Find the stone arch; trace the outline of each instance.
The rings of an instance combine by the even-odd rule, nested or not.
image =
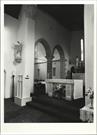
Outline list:
[[[54,50],[57,49],[60,55],[60,78],[65,78],[65,72],[64,74],[65,64],[65,59],[64,52],[61,46],[60,45],[56,45],[54,48],[52,54],[52,56],[53,58]]]
[[[44,47],[46,52],[46,56],[45,56],[47,59],[47,78],[52,78],[52,58],[51,51],[50,47],[48,43],[45,39],[42,38],[38,39],[35,43],[35,47],[38,43],[42,43],[42,44]]]
[[[46,57],[51,57],[51,51],[50,47],[48,43],[45,39],[42,38],[38,39],[35,43],[35,47],[38,43],[42,43],[43,47],[44,46],[46,53]]]
[[[60,58],[64,58],[64,52],[61,46],[60,45],[56,45],[53,50],[52,55],[53,56],[55,48],[56,49],[57,49],[60,55]]]

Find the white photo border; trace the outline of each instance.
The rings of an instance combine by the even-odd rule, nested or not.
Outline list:
[[[72,0],[64,0],[66,1],[59,0],[55,1],[47,0],[36,0],[28,1],[23,0],[19,1],[20,0],[15,1],[3,0],[5,1],[1,1],[1,37],[1,133],[4,134],[73,134],[71,135],[76,134],[97,134],[97,128],[96,130],[97,124],[96,126],[97,120],[96,116],[97,110],[96,105],[96,97],[95,95],[94,101],[95,104],[94,105],[96,109],[94,111],[94,123],[16,123],[4,123],[4,80],[3,82],[4,78],[3,72],[4,66],[4,46],[3,48],[4,40],[4,4],[94,4],[94,81],[95,79],[94,84],[95,94],[96,96],[97,95],[96,90],[96,31],[97,33],[96,27],[97,21],[96,23],[97,17],[97,10],[96,12],[97,6],[97,1],[95,0],[78,0],[80,1]]]

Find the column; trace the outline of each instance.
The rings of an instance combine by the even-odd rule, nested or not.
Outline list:
[[[47,61],[47,78],[50,79],[52,78],[52,61],[53,57],[47,56],[46,55]]]
[[[66,58],[62,57],[60,59],[60,76],[61,80],[63,78],[65,78],[65,59]]]
[[[33,92],[34,78],[34,54],[35,38],[35,18],[36,8],[34,6],[30,5],[24,5],[22,8],[22,9],[19,20],[20,21],[19,28],[17,36],[17,41],[23,41],[24,44],[23,49],[22,61],[21,63],[17,65],[17,70],[16,68],[17,75],[19,74],[23,75],[22,97],[17,97],[15,98],[15,102],[21,106],[27,105],[26,104],[26,102],[28,102],[32,100],[30,96],[30,93]]]
[[[94,76],[93,78],[94,59],[94,6],[92,5],[85,5],[84,8],[84,31],[85,47],[85,91],[87,91],[87,90],[90,86],[93,90],[94,88],[93,83],[94,79],[93,81]],[[89,104],[89,100],[88,97],[85,97],[85,103],[86,105]]]

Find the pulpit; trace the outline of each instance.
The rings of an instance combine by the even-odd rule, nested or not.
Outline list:
[[[14,102],[20,106],[25,106],[27,102],[31,101],[32,99],[32,97],[30,97],[30,93],[26,90],[28,90],[29,82],[29,78],[27,75],[24,79],[23,75],[17,75],[16,78],[16,89],[15,93]]]

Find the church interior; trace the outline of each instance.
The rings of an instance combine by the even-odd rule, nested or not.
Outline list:
[[[45,122],[70,122],[68,123],[76,122],[80,123],[85,122],[93,123],[94,114],[93,99],[94,95],[93,74],[93,70],[94,60],[93,56],[94,52],[94,9],[93,5],[77,4],[50,4],[46,5],[38,4],[33,5],[5,4],[4,7],[4,123],[22,123]]]

